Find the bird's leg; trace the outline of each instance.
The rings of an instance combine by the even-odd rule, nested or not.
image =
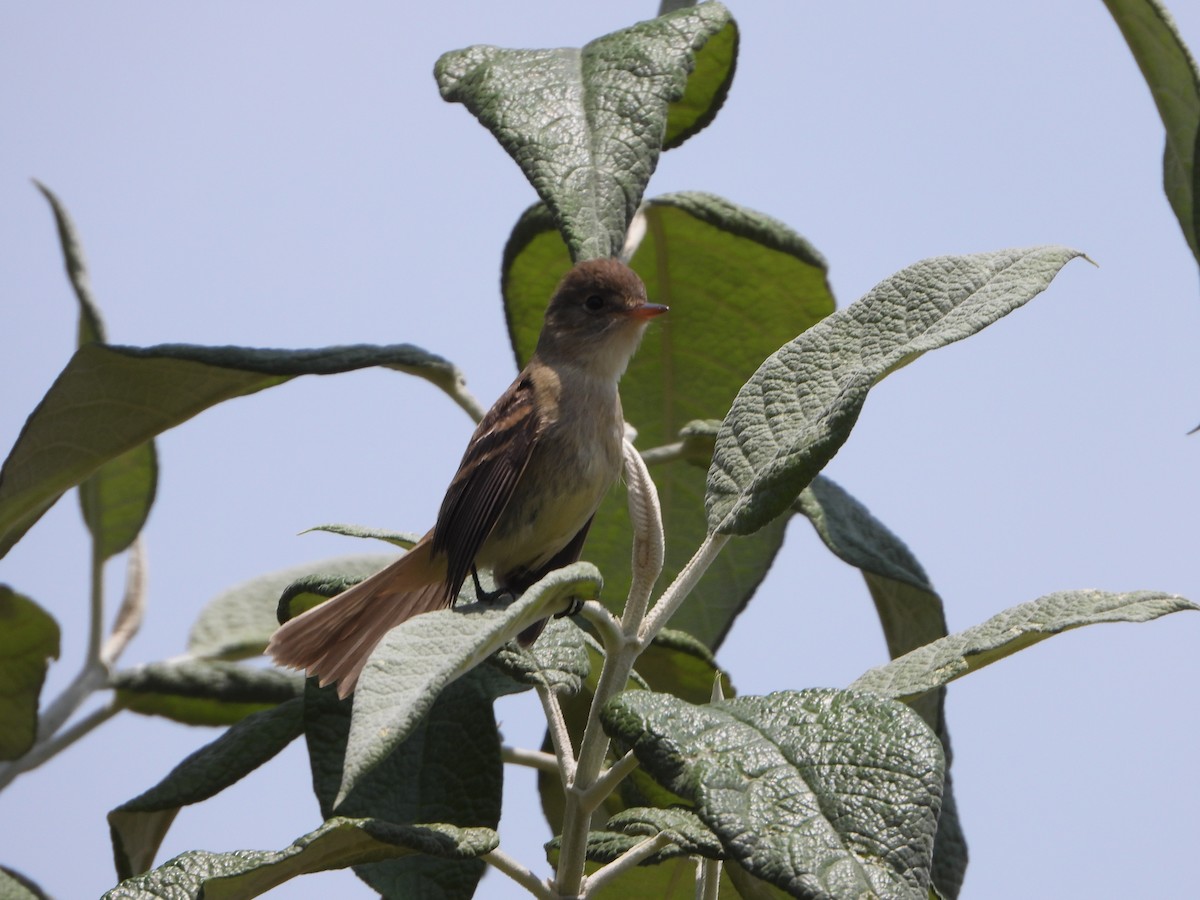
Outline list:
[[[475,588],[477,601],[491,605],[506,597],[512,598],[512,593],[508,590],[501,588],[490,591],[484,590],[480,582],[476,566],[472,565],[470,569]]]

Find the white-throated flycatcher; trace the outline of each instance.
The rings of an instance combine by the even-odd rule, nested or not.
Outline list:
[[[450,606],[467,578],[479,568],[491,569],[498,590],[520,593],[550,571],[578,559],[594,513],[621,471],[624,422],[617,386],[649,319],[667,311],[666,307],[648,303],[643,283],[631,269],[613,258],[580,262],[563,277],[550,301],[534,356],[479,423],[443,500],[435,527],[400,559],[360,583],[279,627],[266,650],[279,663],[319,677],[322,685],[336,682],[342,698],[351,693],[372,650],[390,629],[417,614]]]

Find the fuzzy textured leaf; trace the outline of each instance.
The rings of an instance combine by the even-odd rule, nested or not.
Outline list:
[[[458,828],[448,825],[400,825],[368,819],[334,818],[282,851],[236,851],[223,854],[190,850],[149,873],[129,879],[103,895],[102,900],[202,900],[238,900],[255,897],[299,875],[424,853],[454,859],[471,859],[491,851],[499,844],[494,830],[482,828]]]
[[[270,709],[247,716],[215,740],[188,756],[154,787],[110,812],[108,817],[118,877],[124,879],[148,870],[166,832],[180,808],[209,798],[235,783],[272,758],[303,733],[304,717],[303,698],[297,697]]]
[[[1121,31],[1148,85],[1166,130],[1163,170],[1164,190],[1195,258],[1200,262],[1200,168],[1197,164],[1200,147],[1200,67],[1183,41],[1169,11],[1159,0],[1104,0]]]
[[[26,422],[0,472],[0,557],[68,489],[81,483],[108,462],[144,444],[148,440],[220,402],[282,384],[300,375],[331,375],[376,366],[398,370],[427,379],[460,401],[463,377],[450,362],[411,345],[358,345],[309,350],[276,350],[251,348],[166,345],[144,348],[91,343],[79,348]]]
[[[669,695],[634,691],[616,696],[602,712],[607,732],[631,744],[641,764],[666,786],[693,801],[701,821],[718,836],[726,852],[752,875],[801,898],[874,896],[923,898],[926,894],[944,770],[941,744],[924,723],[904,706],[853,692],[817,690],[738,698],[695,707]]]
[[[923,260],[886,279],[858,301],[817,324],[768,358],[740,391],[723,424],[708,477],[706,506],[710,532],[749,535],[781,515],[846,441],[870,389],[884,377],[929,351],[968,337],[1022,305],[1044,290],[1067,262],[1082,254],[1068,248],[1052,246]]]
[[[1174,612],[1200,609],[1197,605],[1179,596],[1148,591],[1113,593],[1094,590],[1057,592],[1005,610],[981,624],[918,648],[886,665],[871,669],[852,684],[850,688],[892,698],[909,698],[944,685],[951,681],[1061,632],[1087,625],[1109,622],[1146,622]]]
[[[845,490],[823,476],[817,476],[798,498],[794,508],[809,519],[826,546],[843,561],[861,570],[876,608],[892,659],[946,636],[947,631],[943,605],[919,562],[904,543]],[[934,853],[933,883],[947,900],[959,895],[968,860],[967,844],[957,813],[950,774],[950,738],[944,714],[944,688],[905,700],[939,736],[945,749],[947,770]]]
[[[343,780],[334,806],[339,806],[356,784],[398,746],[423,718],[442,689],[537,621],[566,609],[571,598],[591,599],[598,595],[602,582],[599,572],[589,563],[576,563],[549,574],[508,605],[471,604],[417,616],[393,629],[384,637],[366,665],[354,693],[354,717],[350,729]]]
[[[493,712],[494,688],[500,680],[483,665],[448,685],[438,697],[427,715],[399,745],[361,780],[357,788],[339,807],[340,814],[398,822],[440,821],[459,826],[495,828],[499,822],[503,779],[499,733]],[[385,897],[433,896],[443,900],[468,900],[475,892],[485,867],[481,862],[416,857],[355,866],[356,875]],[[352,701],[339,700],[333,688],[319,689],[311,679],[306,690],[306,735],[314,787],[323,815],[330,817],[342,780],[347,741],[350,732]]]
[[[299,696],[303,688],[303,679],[298,674],[272,669],[252,668],[238,663],[182,659],[176,661],[150,664],[114,674],[111,682],[116,691],[116,702],[124,708],[143,714],[160,716],[190,725],[231,725],[253,713],[265,710]]]
[[[191,656],[208,659],[235,660],[256,657],[262,654],[268,640],[279,624],[276,615],[279,600],[285,589],[300,579],[317,573],[336,572],[346,578],[361,580],[395,560],[393,555],[365,554],[331,558],[278,570],[238,584],[216,596],[203,607],[189,634],[187,648]]]
[[[25,754],[33,746],[37,731],[39,698],[50,660],[58,658],[60,650],[60,629],[54,618],[29,598],[16,592],[9,586],[0,584],[0,760],[14,760]]]
[[[444,100],[463,103],[496,138],[517,163],[554,216],[575,260],[618,255],[665,141],[675,146],[710,120],[727,92],[736,51],[736,28],[726,7],[714,2],[682,10],[600,37],[580,49],[516,50],[479,45],[442,55],[434,70]],[[696,54],[712,37],[719,36],[719,46],[696,68]],[[699,81],[688,82],[694,69]]]
[[[525,687],[542,686],[561,689],[570,695],[578,692],[592,669],[585,641],[585,633],[570,619],[560,618],[549,621],[533,646],[524,647],[517,643],[506,644],[488,659],[488,664],[504,674],[517,684]]]

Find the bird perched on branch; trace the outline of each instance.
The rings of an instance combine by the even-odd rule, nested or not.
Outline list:
[[[548,572],[578,560],[591,520],[605,494],[621,473],[624,421],[617,387],[650,319],[668,311],[667,307],[647,302],[644,285],[633,271],[616,259],[596,259],[576,264],[559,283],[548,305],[535,353],[520,374],[479,423],[443,500],[435,527],[400,559],[351,588],[282,625],[272,637],[266,651],[279,663],[319,677],[321,685],[337,682],[339,696],[350,695],[372,651],[389,630],[417,614],[451,606],[469,575],[481,600],[502,593],[521,593]],[[488,595],[478,580],[478,568],[490,569],[497,589]]]

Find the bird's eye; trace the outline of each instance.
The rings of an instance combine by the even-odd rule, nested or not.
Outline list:
[[[599,312],[604,306],[604,299],[601,295],[588,295],[584,302],[584,305],[586,309],[592,312]]]

